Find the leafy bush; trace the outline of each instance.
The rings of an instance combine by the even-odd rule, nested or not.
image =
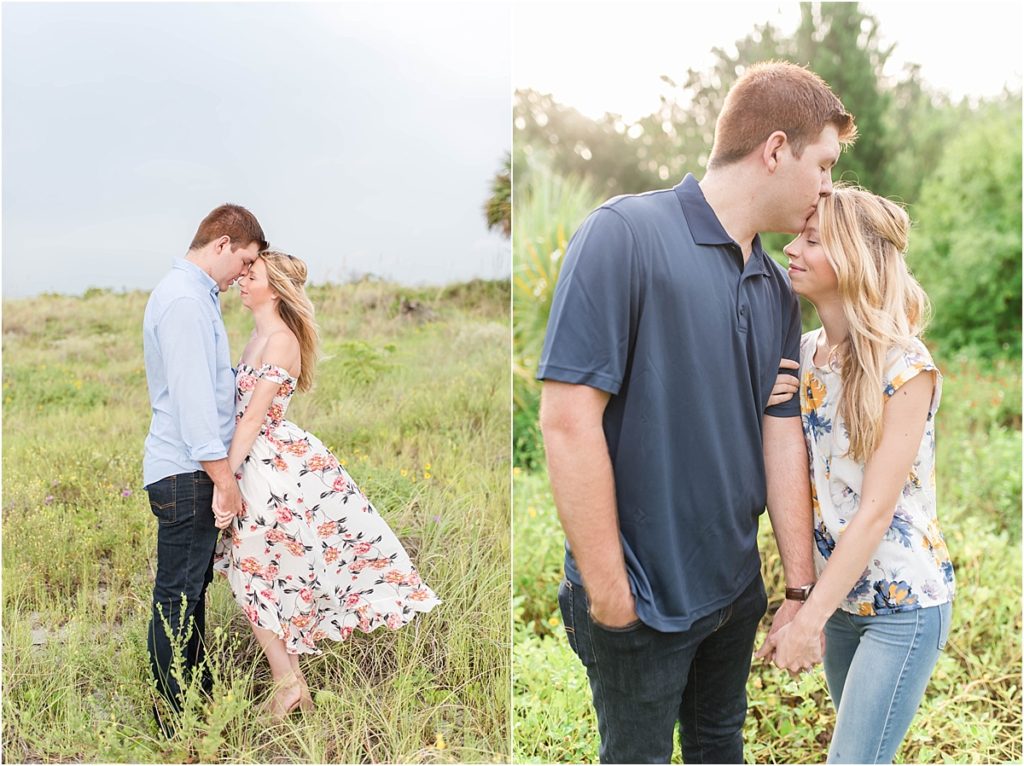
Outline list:
[[[392,365],[388,358],[395,350],[395,344],[390,343],[381,348],[377,348],[361,340],[343,341],[337,349],[335,363],[340,367],[347,382],[365,386],[373,382],[384,372],[389,369]],[[331,360],[324,360],[329,364]]]
[[[950,353],[955,349],[967,349],[984,358],[1019,358],[1021,350],[1021,104],[1019,96],[981,110],[948,145],[939,165],[923,184],[921,201],[910,210],[920,229],[912,234],[909,263],[936,307],[929,335]]]

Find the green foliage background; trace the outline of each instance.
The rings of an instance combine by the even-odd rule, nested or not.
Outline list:
[[[954,103],[932,92],[911,65],[895,83],[883,79],[880,71],[891,51],[880,47],[878,22],[853,3],[803,4],[801,27],[790,37],[765,24],[735,44],[735,54],[715,47],[716,65],[705,71],[691,70],[678,81],[663,77],[673,90],[656,112],[630,125],[613,113],[593,121],[547,95],[528,90],[515,92],[514,335],[514,457],[515,747],[518,760],[541,762],[596,762],[597,738],[585,672],[565,641],[556,600],[563,541],[544,471],[543,446],[537,426],[539,384],[534,380],[552,295],[567,242],[587,213],[609,196],[671,186],[689,172],[702,176],[713,137],[714,122],[728,87],[747,64],[777,58],[807,65],[825,78],[856,117],[861,137],[842,157],[833,175],[904,203],[914,221],[908,262],[932,299],[934,319],[925,338],[946,377],[939,423],[939,513],[957,572],[958,590],[951,641],[932,679],[927,698],[898,756],[904,762],[1019,762],[1021,755],[1021,516],[1021,98],[1019,92],[978,103]],[[794,680],[768,666],[755,665],[747,690],[752,704],[747,723],[748,762],[823,763],[835,715],[819,672]],[[782,569],[769,529],[761,530],[765,580],[778,608]],[[768,235],[764,244],[778,257],[788,236]],[[804,304],[805,330],[818,325],[812,306]]]

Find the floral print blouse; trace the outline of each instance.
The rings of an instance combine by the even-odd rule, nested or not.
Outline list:
[[[935,372],[935,385],[920,446],[905,483],[891,523],[867,567],[840,607],[849,613],[866,616],[888,614],[951,602],[955,588],[953,567],[936,515],[935,446],[935,416],[941,397],[941,376],[926,347],[916,338],[909,349],[894,348],[889,353],[882,392],[887,401],[902,385],[923,371]],[[859,508],[865,466],[846,456],[849,446],[849,432],[838,410],[842,386],[840,371],[816,366],[813,359],[821,329],[804,334],[801,340],[800,395],[802,425],[809,456],[814,521],[815,563],[819,577],[840,536]]]

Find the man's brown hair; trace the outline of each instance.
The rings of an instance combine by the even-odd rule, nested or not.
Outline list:
[[[231,239],[231,250],[248,247],[252,242],[256,242],[260,251],[266,250],[268,246],[264,233],[255,216],[244,207],[233,204],[225,204],[216,208],[207,215],[200,224],[189,249],[192,250],[201,248],[213,240],[226,235]]]
[[[770,61],[753,65],[743,73],[730,89],[716,124],[715,139],[708,165],[709,169],[729,165],[742,159],[759,146],[775,131],[785,131],[795,157],[799,158],[804,148],[816,140],[827,124],[836,126],[842,146],[852,144],[857,135],[854,119],[828,85],[817,75],[803,67],[785,62]]]

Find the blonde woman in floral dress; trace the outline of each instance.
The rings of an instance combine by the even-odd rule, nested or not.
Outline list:
[[[217,526],[225,531],[216,551],[215,570],[226,576],[268,660],[276,686],[269,711],[278,719],[297,708],[312,708],[311,696],[298,662],[298,654],[318,653],[318,640],[346,640],[356,628],[367,633],[383,625],[394,630],[440,602],[423,582],[396,536],[321,441],[284,418],[292,393],[311,388],[318,341],[312,306],[304,290],[307,271],[303,261],[279,252],[262,252],[239,282],[242,304],[252,312],[256,326],[236,371],[236,430],[227,458],[236,475],[243,500],[240,516],[223,515],[214,496]]]
[[[919,336],[925,322],[927,298],[905,264],[909,218],[900,206],[861,189],[837,185],[832,196],[822,199],[802,234],[785,248],[793,290],[813,302],[823,326],[802,337],[798,387],[810,469],[817,581],[794,619],[767,641],[758,654],[795,674],[822,660],[820,636],[825,633],[824,670],[837,715],[827,761],[833,763],[890,763],[908,729],[949,632],[954,585],[953,567],[936,518],[935,453],[935,416],[940,402],[941,376]]]

